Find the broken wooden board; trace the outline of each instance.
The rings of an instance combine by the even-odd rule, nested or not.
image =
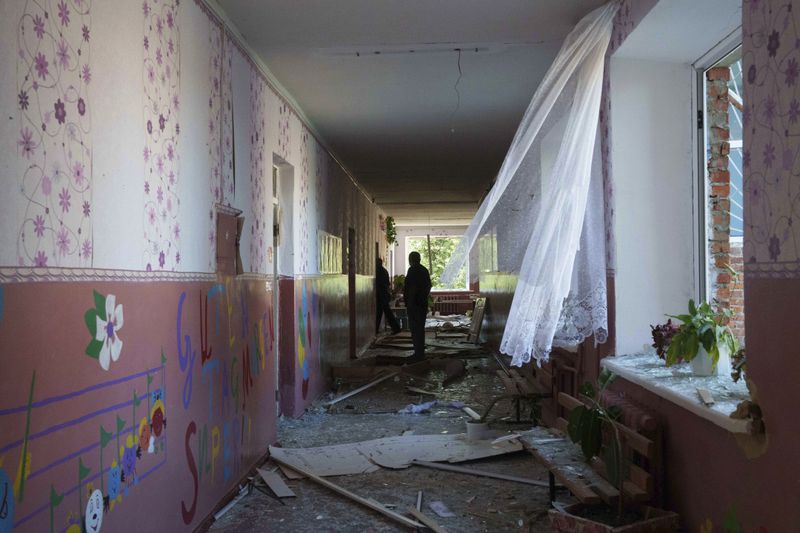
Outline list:
[[[310,448],[281,448],[270,446],[269,451],[271,457],[291,463],[310,470],[321,476],[334,476],[370,473],[379,470],[379,466],[373,463],[363,454],[358,451],[357,443],[352,443]]]
[[[296,497],[295,493],[291,490],[277,473],[259,468],[256,469],[265,483],[275,495],[279,498],[292,497]]]
[[[387,374],[368,383],[349,392],[339,396],[330,401],[325,404],[329,406],[333,405],[345,399],[353,396],[384,381],[394,377],[400,373],[396,371]]]
[[[406,468],[415,460],[434,462],[443,461],[454,463],[473,460],[515,452],[523,448],[520,442],[505,442],[494,446],[488,441],[469,441],[465,434],[449,435],[436,435],[416,435],[409,437],[391,437],[380,439],[371,446],[358,448],[373,462],[385,468],[398,469]]]
[[[408,350],[414,348],[413,344],[409,342],[405,342],[395,341],[393,342],[379,341],[374,344],[372,348],[385,348],[403,350]]]
[[[424,525],[388,509],[374,500],[364,498],[342,487],[322,478],[313,472],[286,461],[275,459],[278,464],[291,469],[295,469],[301,474],[319,484],[326,487],[343,496],[348,498],[357,503],[373,510],[410,528],[422,528]]]
[[[410,435],[398,436],[353,443],[311,448],[280,448],[271,446],[269,450],[272,457],[285,463],[292,463],[323,477],[330,476],[361,474],[377,471],[381,467],[400,469],[409,467],[414,460],[437,462],[447,461],[453,463],[512,453],[523,449],[521,442],[509,441],[493,445],[488,441],[469,441],[464,434],[437,434],[435,435]]]
[[[476,476],[504,480],[541,487],[549,487],[549,482],[496,473],[462,467],[454,465],[441,463],[416,460],[411,464],[444,471],[459,473]]]

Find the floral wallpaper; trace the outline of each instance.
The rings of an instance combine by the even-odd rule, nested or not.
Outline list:
[[[23,199],[17,236],[18,266],[56,266],[69,267],[90,266],[93,258],[92,197],[91,103],[88,96],[88,88],[92,80],[90,56],[91,28],[91,0],[27,0],[17,27],[17,94],[16,98],[19,121],[18,137],[15,141],[18,157],[18,183]]]
[[[175,270],[181,262],[180,245],[181,228],[178,217],[180,202],[178,195],[179,166],[178,145],[180,126],[178,119],[180,106],[179,96],[180,80],[180,37],[177,24],[178,0],[144,0],[141,7],[144,15],[143,65],[145,145],[143,152],[145,165],[144,188],[144,233],[145,239],[144,262],[146,270]]]
[[[800,277],[800,233],[796,224],[800,219],[800,146],[797,140],[800,130],[800,14],[796,2],[771,0],[745,0],[743,6],[744,46],[743,64],[744,80],[744,183],[746,203],[744,207],[745,229],[744,255],[747,277]]]
[[[281,99],[279,106],[278,139],[278,155],[287,161],[289,159],[290,143],[291,136],[290,131],[290,109],[287,103]]]
[[[659,0],[623,0],[614,21],[611,40],[606,56],[602,93],[603,93],[599,118],[603,181],[604,185],[604,203],[606,246],[606,261],[608,271],[614,271],[616,264],[616,249],[614,239],[614,204],[613,181],[611,163],[611,139],[610,124],[611,104],[610,99],[611,83],[609,69],[609,58],[624,41],[637,25]]]
[[[300,159],[301,161],[298,205],[299,209],[300,238],[303,243],[311,243],[309,232],[309,201],[310,179],[310,159],[309,148],[310,136],[307,128],[302,127],[300,150]],[[300,273],[309,273],[309,258],[310,246],[300,246]],[[316,259],[316,255],[312,256]]]
[[[251,67],[250,82],[251,133],[250,138],[251,147],[250,156],[250,183],[252,198],[252,219],[250,223],[250,272],[267,273],[267,255],[266,251],[267,239],[267,214],[271,208],[272,188],[272,180],[271,165],[265,161],[266,145],[265,133],[266,113],[266,84],[255,69]]]

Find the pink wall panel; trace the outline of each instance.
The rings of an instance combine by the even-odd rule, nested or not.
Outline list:
[[[13,511],[0,519],[0,529],[19,531],[63,531],[79,522],[92,490],[99,489],[108,502],[102,526],[107,530],[172,531],[196,526],[275,440],[274,361],[271,346],[271,297],[262,281],[229,281],[223,282],[122,282],[30,283],[1,285],[0,344],[3,348],[0,405],[0,477],[14,487],[14,494],[3,494]],[[101,325],[101,340],[92,347],[86,316],[97,326],[96,309],[109,303],[113,294],[115,309],[118,329]],[[112,347],[121,342],[120,351],[101,349],[97,358],[85,354],[100,346]],[[17,475],[24,456],[26,476]]]

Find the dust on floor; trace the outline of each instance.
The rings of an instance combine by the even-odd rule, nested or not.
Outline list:
[[[424,377],[425,381],[401,375],[336,404],[328,411],[319,401],[298,419],[280,419],[278,430],[278,445],[289,448],[332,445],[400,435],[409,430],[417,434],[463,433],[468,416],[459,409],[436,407],[424,414],[396,414],[398,410],[409,404],[438,399],[443,403],[458,400],[482,413],[489,400],[504,390],[495,375],[494,359],[467,359],[467,375],[444,389],[437,388],[444,373],[433,371]],[[394,504],[399,512],[415,504],[418,490],[424,493],[422,510],[448,532],[489,531],[548,531],[548,488],[412,466],[401,470],[381,470],[367,474],[331,477],[327,479],[361,496],[375,499],[384,504]],[[285,480],[298,497],[280,501],[254,490],[212,525],[211,531],[240,532],[376,532],[405,531],[400,525],[309,480]],[[547,481],[547,471],[526,451],[460,464],[471,468]],[[510,402],[503,400],[495,407],[492,414],[494,429],[505,431],[529,429],[531,424],[515,424],[509,420],[512,414]],[[438,517],[427,504],[433,501],[442,501],[456,516],[448,518]],[[438,391],[436,397],[407,392],[406,386]],[[277,465],[269,460],[262,468],[271,470]]]

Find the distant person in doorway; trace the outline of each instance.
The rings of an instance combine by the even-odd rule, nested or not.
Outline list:
[[[385,314],[387,324],[391,327],[393,334],[399,333],[401,329],[391,309],[389,304],[391,297],[391,284],[389,274],[385,267],[383,267],[383,262],[381,258],[377,258],[376,263],[376,285],[375,289],[377,309],[376,322],[376,333],[380,333],[381,320]]]
[[[414,350],[413,361],[423,360],[425,356],[425,323],[428,310],[428,300],[432,285],[428,269],[421,265],[421,255],[415,251],[409,254],[409,260],[410,266],[407,272],[403,291],[408,317]]]

